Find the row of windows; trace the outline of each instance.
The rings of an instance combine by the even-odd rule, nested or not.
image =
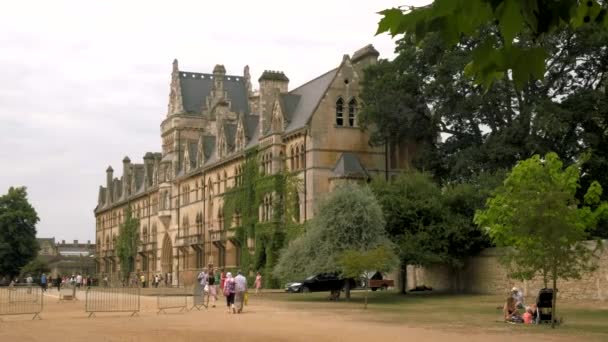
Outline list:
[[[345,126],[344,109],[344,101],[340,96],[336,102],[336,126]],[[356,99],[352,98],[348,103],[348,126],[353,127],[355,126],[355,120],[357,108],[357,103]]]

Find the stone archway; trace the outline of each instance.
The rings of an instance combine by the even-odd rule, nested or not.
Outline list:
[[[165,234],[163,241],[161,256],[161,266],[163,274],[172,273],[173,257],[173,248],[171,240],[168,234]]]

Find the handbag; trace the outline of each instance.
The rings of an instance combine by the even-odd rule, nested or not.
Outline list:
[[[204,288],[204,292],[209,292],[209,285],[205,285]]]

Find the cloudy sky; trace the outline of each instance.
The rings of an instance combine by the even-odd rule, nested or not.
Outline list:
[[[5,193],[10,186],[27,186],[30,198],[40,217],[38,236],[69,240],[94,240],[94,210],[100,185],[105,183],[105,170],[110,163],[119,173],[122,158],[127,155],[135,162],[141,162],[145,151],[160,151],[160,123],[166,113],[172,60],[177,57],[181,71],[211,72],[215,64],[224,64],[229,74],[240,75],[247,64],[251,67],[252,78],[256,80],[264,69],[281,70],[287,74],[292,88],[338,65],[342,56],[372,42],[384,58],[392,58],[394,43],[387,35],[374,37],[379,17],[376,12],[388,7],[429,2],[412,0],[250,1],[41,1],[20,0],[3,4],[0,14],[0,193]]]

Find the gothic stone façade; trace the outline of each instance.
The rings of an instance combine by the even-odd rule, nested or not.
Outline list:
[[[218,64],[210,74],[179,71],[177,59],[173,62],[168,113],[161,125],[162,153],[145,153],[142,164],[133,164],[127,156],[123,161],[122,178],[115,178],[112,167],[106,170],[106,187],[100,187],[98,203],[95,210],[96,224],[97,266],[100,274],[115,275],[119,270],[119,263],[114,250],[119,228],[124,219],[126,205],[130,205],[135,216],[140,219],[140,240],[135,269],[147,275],[147,280],[155,273],[170,274],[174,284],[189,284],[202,267],[210,263],[218,267],[239,267],[239,242],[234,239],[233,222],[229,225],[223,222],[223,196],[239,178],[247,150],[256,149],[264,174],[279,173],[285,168],[301,180],[302,187],[299,196],[300,221],[311,219],[316,202],[340,181],[368,179],[375,174],[384,175],[388,170],[403,169],[409,162],[407,148],[393,149],[388,162],[384,147],[369,147],[367,133],[357,127],[356,116],[363,67],[376,63],[379,53],[369,45],[353,53],[352,58],[345,54],[338,67],[292,90],[288,90],[288,78],[281,72],[265,71],[259,79],[259,90],[253,92],[248,67],[242,76],[227,75],[224,66]],[[268,218],[268,208],[260,207],[260,222]],[[255,253],[255,242],[247,240],[250,253]]]

